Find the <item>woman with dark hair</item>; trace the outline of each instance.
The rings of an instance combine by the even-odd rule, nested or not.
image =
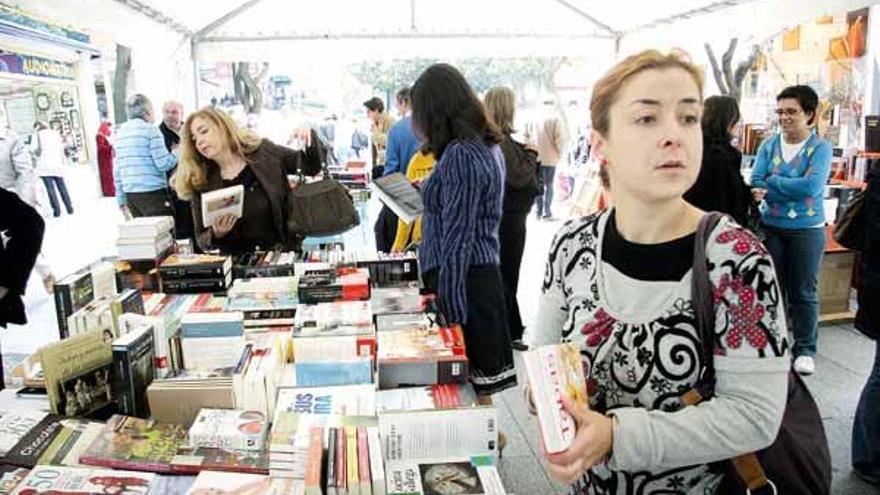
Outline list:
[[[103,121],[100,125],[96,137],[98,155],[97,157],[100,181],[102,192],[105,197],[115,197],[115,185],[113,177],[113,161],[115,154],[113,146],[110,140],[111,134],[111,123],[107,121]]]
[[[695,184],[683,197],[686,201],[704,211],[716,211],[728,214],[741,225],[746,225],[748,206],[752,199],[750,192],[740,172],[742,157],[742,153],[731,145],[732,136],[740,118],[738,104],[734,98],[727,96],[713,96],[705,99],[701,121],[703,136],[703,157],[699,175]]]
[[[818,96],[810,86],[797,85],[785,88],[777,97],[777,114],[782,132],[763,142],[758,151],[751,179],[752,190],[755,200],[765,202],[762,206],[762,219],[766,236],[765,244],[772,256],[784,294],[795,342],[793,348],[795,371],[806,376],[814,372],[819,308],[817,288],[819,272],[826,242],[823,197],[830,170],[833,147],[812,130],[817,120]]]
[[[483,404],[491,404],[491,395],[517,384],[508,330],[502,279],[499,267],[499,225],[501,220],[504,183],[504,160],[499,145],[503,138],[496,126],[487,116],[483,105],[458,70],[448,64],[435,64],[422,73],[412,89],[413,129],[434,152],[438,163],[422,187],[425,209],[422,221],[422,240],[419,254],[424,283],[437,293],[441,310],[449,323],[462,324],[470,367],[470,378]]]

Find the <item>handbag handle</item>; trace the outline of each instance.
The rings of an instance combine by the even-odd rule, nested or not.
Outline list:
[[[323,179],[331,178],[326,158],[326,149],[323,145],[314,129],[310,129],[310,138],[322,165],[322,171]],[[303,156],[308,148],[296,153],[296,163],[298,174],[297,174],[299,183],[303,183],[305,181],[303,161]]]
[[[702,347],[703,365],[700,381],[697,386],[705,397],[709,397],[703,387],[714,387],[714,308],[712,291],[708,271],[708,261],[706,250],[710,235],[724,215],[718,212],[707,212],[699,221],[694,244],[691,292],[692,305],[694,310],[697,334]]]

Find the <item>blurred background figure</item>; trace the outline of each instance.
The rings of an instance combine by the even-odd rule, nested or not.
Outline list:
[[[113,161],[115,156],[115,152],[111,138],[112,131],[110,122],[105,121],[100,124],[96,137],[98,155],[97,159],[100,182],[103,196],[108,197],[115,197],[115,186],[113,176]]]

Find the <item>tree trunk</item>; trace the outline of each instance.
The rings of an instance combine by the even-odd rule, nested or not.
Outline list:
[[[729,45],[727,50],[722,57],[722,69],[729,96],[734,96],[734,94],[738,92],[733,78],[732,67],[732,59],[738,43],[738,38],[732,38],[729,43]]]
[[[704,46],[710,61],[714,78],[721,94],[726,95],[728,94],[728,90],[723,78],[722,74],[713,51],[710,45],[707,42]]]
[[[119,124],[127,120],[126,100],[127,100],[127,88],[131,66],[131,48],[117,44],[116,51],[116,66],[114,74],[113,87],[113,95],[114,117],[115,123]]]

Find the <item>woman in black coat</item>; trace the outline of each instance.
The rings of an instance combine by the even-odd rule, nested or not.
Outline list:
[[[854,472],[866,481],[880,485],[880,164],[876,163],[867,176],[866,201],[862,213],[865,241],[861,254],[860,281],[858,292],[859,309],[857,313],[855,327],[865,335],[875,340],[876,348],[874,362],[866,384],[862,392],[854,420],[852,444],[852,460]]]
[[[734,130],[741,117],[736,100],[727,96],[712,96],[705,100],[701,122],[703,134],[703,157],[700,173],[694,186],[684,195],[684,199],[693,205],[705,211],[716,211],[728,214],[742,226],[747,225],[747,212],[752,197],[741,174],[742,153],[731,145]]]

